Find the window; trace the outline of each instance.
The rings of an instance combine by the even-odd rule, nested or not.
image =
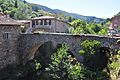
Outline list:
[[[8,39],[9,37],[8,38],[8,33],[3,33],[3,39]]]
[[[47,25],[47,20],[44,20],[44,25]]]
[[[41,25],[43,25],[43,20],[41,20]]]
[[[49,20],[49,25],[51,25],[51,20]]]
[[[35,25],[35,21],[33,19],[32,23],[32,27],[36,26]]]
[[[36,20],[36,25],[38,25],[38,20]]]

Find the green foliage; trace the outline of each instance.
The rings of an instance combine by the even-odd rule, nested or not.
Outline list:
[[[99,65],[98,60],[99,62],[98,58],[99,60],[99,53],[96,53],[99,51],[97,51],[100,46],[101,46],[101,42],[94,40],[86,40],[81,43],[82,48],[83,49],[79,51],[80,55],[81,53],[84,58],[84,65],[88,67],[88,68],[92,70],[96,70],[100,68],[101,67],[97,66]],[[97,56],[98,56],[98,57],[97,58]],[[97,65],[97,64],[98,64],[98,65]]]
[[[85,53],[89,55],[90,54],[95,54],[95,49],[99,48],[101,46],[101,42],[94,40],[86,40],[82,42],[81,45],[83,49],[84,52],[85,50]]]
[[[120,63],[118,62],[113,62],[110,64],[109,65],[110,68],[115,70],[119,69],[120,65]]]
[[[81,50],[79,51],[80,55],[85,55],[85,51],[83,50]]]
[[[79,51],[79,54],[84,57],[84,61],[83,64],[85,68],[86,66],[86,70],[85,79],[88,80],[86,79],[91,80],[108,80],[108,77],[106,72],[102,70],[106,67],[103,65],[108,64],[104,62],[104,60],[104,58],[101,57],[105,57],[106,58],[105,56],[107,56],[105,54],[107,53],[101,53],[99,49],[101,45],[101,42],[100,42],[96,40],[86,40],[82,42],[81,44],[82,50]],[[105,59],[105,60],[106,61],[108,59]],[[103,62],[101,62],[102,60],[103,60]]]
[[[61,45],[63,46],[61,48],[57,50],[57,52],[53,54],[51,58],[52,62],[49,67],[50,68],[46,68],[48,72],[49,70],[50,74],[53,78],[53,79],[57,80],[55,79],[60,80],[69,80],[69,79],[73,80],[84,79],[84,69],[82,65],[76,61],[76,59],[71,57],[71,55],[67,52],[69,48],[65,45]]]
[[[75,27],[74,28],[74,30],[73,28],[70,32],[73,34],[82,34],[80,33],[87,34],[93,34],[102,35],[106,35],[108,30],[108,25],[104,24],[104,26],[101,22],[101,24],[91,23],[87,23],[81,20],[75,20],[70,23],[70,24]]]
[[[35,69],[38,70],[41,68],[41,64],[39,63],[35,60]]]
[[[106,35],[108,30],[106,29],[101,29],[98,33],[98,35]]]
[[[16,0],[0,0],[0,5],[1,3],[0,8],[3,13],[9,13],[12,18],[17,19],[29,19],[31,17],[32,13],[32,9],[30,5],[23,2],[24,1]]]
[[[77,62],[76,64],[69,64],[67,67],[68,74],[68,78],[73,80],[84,79],[85,79],[84,75],[85,77],[85,71],[84,73],[85,70],[83,66],[82,64],[81,66],[81,64]]]
[[[110,70],[110,73],[109,73],[112,80],[117,80],[118,76],[119,78],[120,68],[120,61],[119,63],[120,59],[120,50],[118,50],[117,54],[111,54],[111,55],[109,59],[108,69]]]
[[[82,26],[80,27],[85,27],[86,26],[86,22],[81,20],[75,20],[69,24],[73,25],[75,27]]]
[[[84,33],[85,28],[86,24],[87,23],[81,20],[74,20],[74,21],[70,23],[70,24],[75,28],[70,31],[72,34],[79,34]]]

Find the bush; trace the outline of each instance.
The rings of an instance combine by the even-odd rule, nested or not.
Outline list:
[[[56,80],[56,79],[59,80],[79,80],[84,79],[84,72],[85,72],[83,67],[75,58],[71,57],[70,53],[68,53],[68,49],[69,49],[66,45],[62,45],[62,47],[61,48],[57,50],[57,52],[52,55],[51,58],[52,62],[48,68],[45,69],[51,74],[49,75],[53,77],[52,78]]]

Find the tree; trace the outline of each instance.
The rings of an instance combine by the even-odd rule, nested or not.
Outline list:
[[[52,62],[48,68],[46,68],[47,70],[53,78],[53,79],[57,80],[55,79],[60,80],[79,80],[84,79],[84,69],[82,65],[74,58],[71,57],[70,53],[67,52],[69,48],[65,45],[61,45],[63,46],[61,48],[57,50],[57,52],[52,55],[51,58]]]
[[[120,51],[119,49],[116,53],[118,54],[115,54],[111,53],[111,57],[110,55],[109,60],[108,66],[107,66],[110,72],[109,73],[111,80],[120,80],[118,79],[120,76],[120,61],[119,63],[120,59]]]
[[[102,35],[106,35],[108,30],[108,26],[107,23],[103,24],[104,25],[100,24],[92,23],[87,23],[81,20],[75,20],[70,23],[73,27],[74,29],[71,30],[70,33],[75,34],[93,34]]]
[[[70,22],[72,22],[72,17],[70,15],[68,18],[69,23]]]
[[[15,19],[27,19],[31,18],[32,14],[32,8],[30,4],[23,4],[25,3],[21,0],[0,0],[0,8],[3,13],[7,13],[10,14],[11,17]]]

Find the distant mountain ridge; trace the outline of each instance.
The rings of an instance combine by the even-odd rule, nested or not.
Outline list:
[[[32,3],[28,3],[34,5],[33,7],[32,5],[32,9],[35,10],[36,8],[40,10],[42,10],[46,12],[48,12],[54,14],[64,14],[66,16],[70,16],[76,19],[85,20],[83,21],[89,22],[93,22],[98,23],[103,22],[106,20],[102,18],[98,18],[93,16],[85,16],[74,13],[70,13],[62,10],[56,9],[52,9],[48,7],[41,5]]]
[[[99,18],[92,16],[85,16],[74,13],[71,13],[57,9],[53,10],[57,13],[63,13],[64,15],[74,17],[76,19],[85,20],[83,21],[92,22],[96,22],[96,23],[100,22],[105,21],[105,19]]]

